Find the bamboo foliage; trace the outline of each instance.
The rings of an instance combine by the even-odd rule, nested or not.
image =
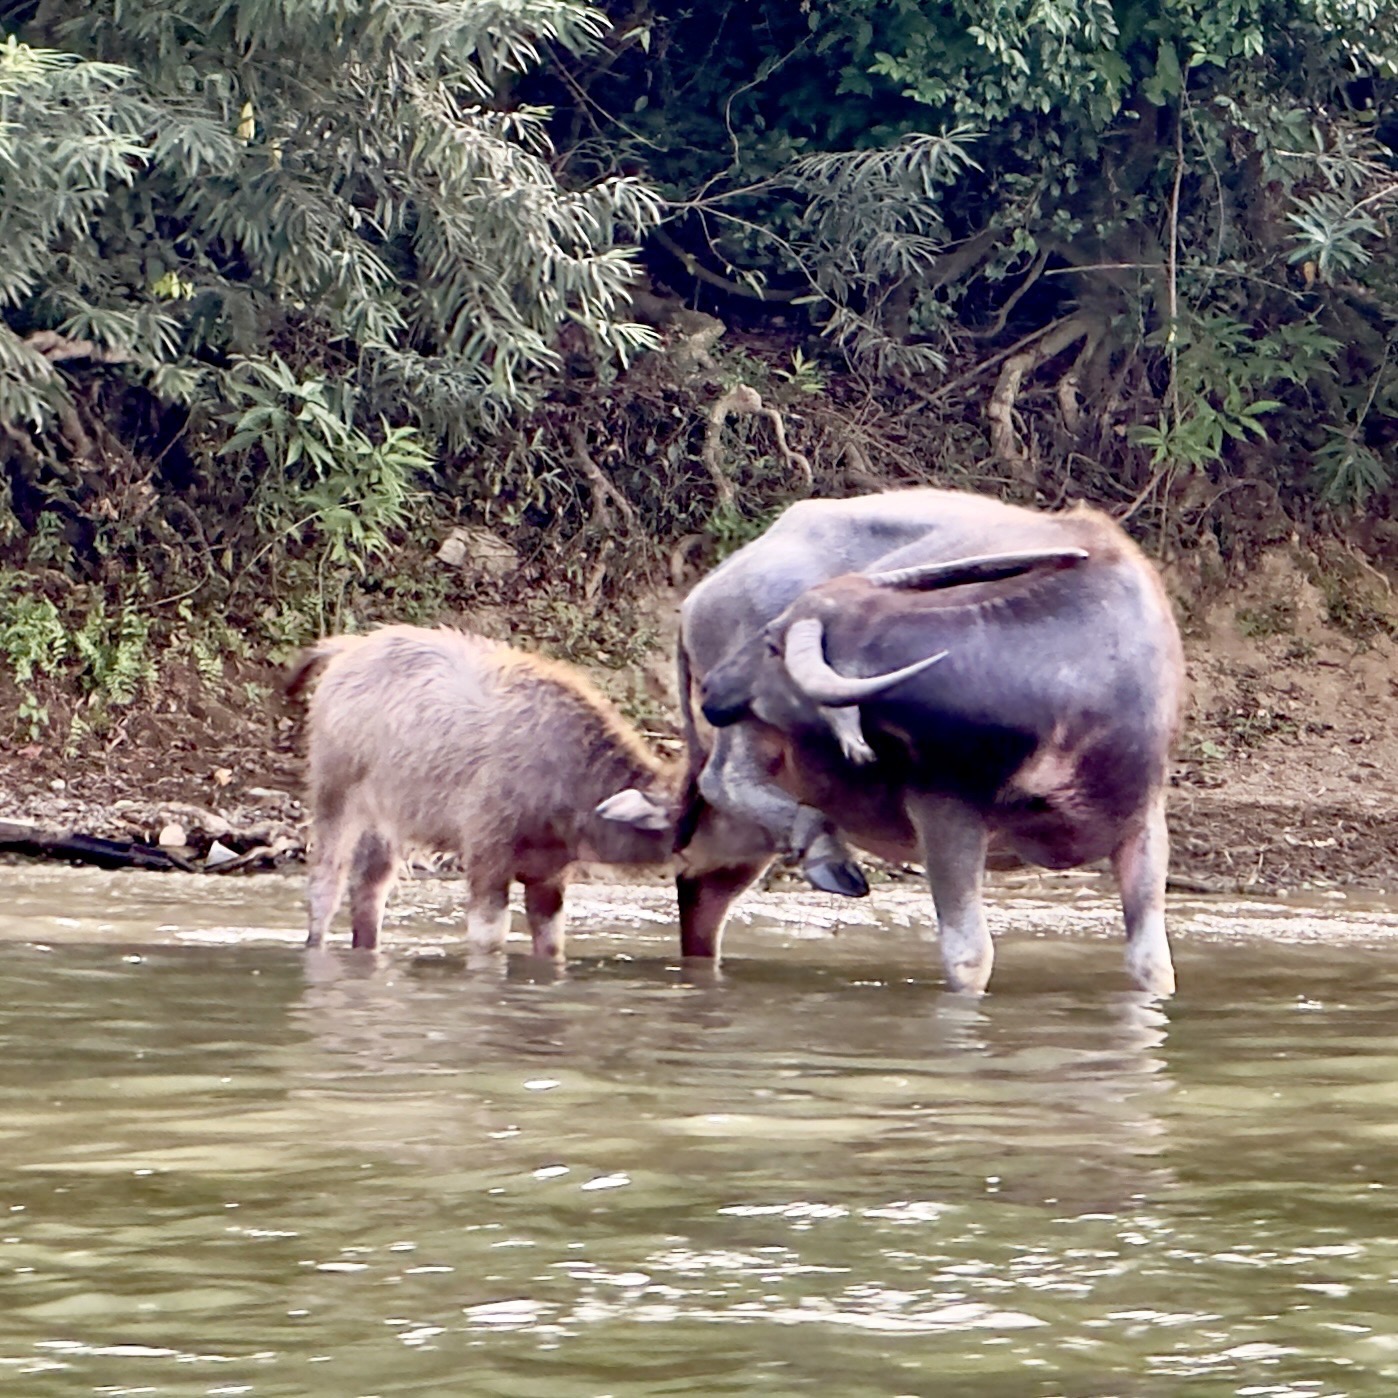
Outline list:
[[[581,159],[610,144],[646,168],[684,214],[666,234],[697,285],[783,306],[801,304],[845,359],[876,376],[908,376],[945,411],[965,401],[989,455],[1020,477],[1079,453],[1127,503],[1200,494],[1195,472],[1255,474],[1299,512],[1317,502],[1381,511],[1398,495],[1398,460],[1391,423],[1398,404],[1398,364],[1389,352],[1398,318],[1398,0],[1167,0],[812,0],[797,6],[782,0],[652,0],[641,12],[617,2],[636,38],[569,74],[588,102],[575,124]]]
[[[159,0],[57,0],[41,7],[42,21],[0,46],[0,231],[11,254],[0,267],[0,410],[42,428],[65,389],[62,375],[23,344],[38,329],[120,350],[129,371],[184,398],[198,394],[199,364],[266,353],[269,336],[333,345],[376,390],[376,409],[464,440],[473,428],[526,406],[555,357],[559,328],[575,323],[602,351],[625,355],[645,338],[621,313],[634,271],[627,246],[658,219],[658,201],[641,183],[621,178],[565,189],[553,170],[543,112],[510,106],[510,85],[554,48],[581,53],[596,45],[607,23],[596,9],[568,0],[200,0],[174,7]],[[432,386],[420,420],[412,393],[427,380]]]

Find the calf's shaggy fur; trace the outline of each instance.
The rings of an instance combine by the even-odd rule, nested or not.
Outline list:
[[[363,636],[334,635],[302,654],[287,683],[293,695],[316,679],[309,706],[309,804],[313,817],[308,946],[320,945],[349,884],[353,946],[376,946],[386,900],[401,858],[409,851],[454,853],[462,858],[469,889],[467,937],[478,950],[499,950],[509,928],[508,891],[511,880],[522,882],[535,955],[560,959],[564,948],[564,894],[571,867],[579,859],[622,864],[664,863],[672,851],[676,774],[648,751],[606,699],[573,668],[461,631],[392,625]]]

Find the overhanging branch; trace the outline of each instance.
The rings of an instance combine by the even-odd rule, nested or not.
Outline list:
[[[136,357],[127,351],[109,348],[87,339],[72,339],[52,330],[40,330],[32,333],[24,338],[23,343],[31,350],[52,363],[81,359],[86,359],[101,363],[119,364],[132,362]]]

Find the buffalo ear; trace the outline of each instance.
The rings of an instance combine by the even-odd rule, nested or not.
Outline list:
[[[673,818],[665,807],[656,802],[649,796],[635,788],[626,788],[605,799],[595,807],[595,814],[606,820],[627,824],[639,830],[660,832],[670,828]]]

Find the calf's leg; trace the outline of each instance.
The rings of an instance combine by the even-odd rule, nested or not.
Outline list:
[[[469,893],[467,912],[467,936],[471,951],[489,953],[503,950],[510,925],[510,914],[508,906],[509,875],[478,866],[467,869],[467,878]]]
[[[378,943],[387,896],[394,881],[396,869],[396,853],[386,839],[375,831],[366,831],[361,834],[355,850],[351,894],[352,947],[373,950]]]
[[[308,882],[308,947],[320,947],[341,902],[349,871],[350,837],[352,833],[340,822],[317,820],[312,833],[312,865]]]
[[[1163,793],[1157,795],[1114,852],[1113,862],[1123,906],[1127,940],[1126,961],[1129,974],[1140,988],[1162,998],[1174,994],[1176,984],[1164,913],[1169,844]]]
[[[562,879],[533,881],[525,883],[525,908],[533,944],[533,954],[537,957],[560,961],[564,959],[566,918],[564,909],[565,883]]]
[[[918,796],[908,798],[909,813],[917,830],[937,918],[942,957],[950,989],[981,995],[989,982],[995,953],[985,918],[982,888],[989,833],[977,812],[959,802],[945,797]]]

